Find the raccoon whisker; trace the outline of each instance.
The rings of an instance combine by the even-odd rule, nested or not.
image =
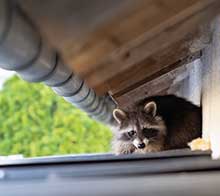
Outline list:
[[[157,137],[153,137],[148,139],[150,141],[157,141],[159,139]]]

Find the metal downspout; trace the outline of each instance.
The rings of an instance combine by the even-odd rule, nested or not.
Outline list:
[[[59,95],[64,97],[64,99],[86,112],[96,120],[109,124],[113,124],[112,111],[115,107],[115,104],[110,97],[106,96],[101,97],[97,96],[93,89],[89,88],[84,81],[77,76],[69,67],[64,64],[58,53],[45,42],[43,41],[41,36],[37,29],[23,12],[10,0],[0,0],[0,67],[4,69],[16,71],[20,77],[29,82],[42,82],[50,87]]]

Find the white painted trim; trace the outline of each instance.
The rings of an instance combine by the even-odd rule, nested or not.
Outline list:
[[[203,65],[203,90],[202,88],[203,94],[202,98],[203,112],[203,138],[211,141],[212,155],[213,158],[220,158],[220,125],[219,127],[220,119],[220,24],[220,17],[217,17],[213,23],[213,30],[212,41],[210,45],[206,48],[204,52]]]

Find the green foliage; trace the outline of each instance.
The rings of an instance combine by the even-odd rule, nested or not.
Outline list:
[[[74,107],[55,94],[50,88],[42,84],[29,84],[15,76],[5,82],[0,94],[0,155],[18,154],[22,154],[29,157],[48,155],[55,155],[73,153],[89,153],[106,152],[110,150],[111,133],[107,127],[89,118],[87,114]]]

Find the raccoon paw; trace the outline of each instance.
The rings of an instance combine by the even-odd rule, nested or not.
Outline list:
[[[197,138],[198,139],[194,139],[192,142],[188,143],[188,145],[192,151],[199,150],[206,151],[211,149],[211,144],[209,140],[206,140],[201,138]]]

